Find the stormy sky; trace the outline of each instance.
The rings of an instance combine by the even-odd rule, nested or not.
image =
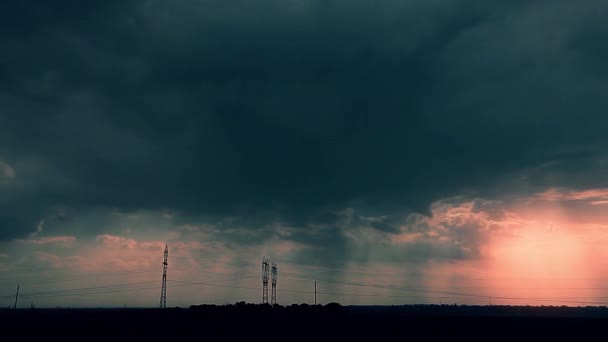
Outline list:
[[[24,306],[158,305],[163,246],[170,246],[170,305],[261,300],[260,262],[263,255],[279,264],[279,303],[310,302],[314,279],[323,287],[323,302],[336,301],[349,304],[432,302],[485,303],[490,295],[507,304],[605,304],[605,248],[608,244],[608,134],[607,98],[608,74],[608,4],[602,0],[475,1],[471,0],[184,0],[20,1],[0,2],[0,299],[10,306],[17,283],[23,286]],[[559,287],[580,288],[580,292],[566,293]]]

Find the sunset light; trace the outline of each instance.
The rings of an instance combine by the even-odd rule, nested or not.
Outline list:
[[[376,340],[473,340],[476,332],[487,341],[511,330],[519,341],[530,327],[566,338],[559,329],[577,332],[573,340],[589,341],[580,333],[593,318],[608,328],[608,0],[534,0],[522,1],[428,0],[104,0],[0,0],[0,322],[23,323],[5,336],[50,328],[85,339],[103,329],[115,336],[141,337],[142,330],[160,329],[173,341],[177,330],[192,328],[197,339],[208,337],[195,329],[218,330],[225,323],[223,340],[241,340],[229,334],[264,330],[264,337],[282,338],[275,326],[292,323],[287,339],[309,330],[316,342],[322,323],[333,332],[353,331],[371,321],[382,322],[390,335]],[[87,327],[87,334],[76,334],[75,326]]]

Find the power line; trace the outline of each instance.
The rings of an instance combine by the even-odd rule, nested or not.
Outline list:
[[[604,277],[586,278],[580,278],[556,276],[508,276],[482,277],[455,275],[446,275],[422,273],[381,273],[357,271],[346,271],[342,269],[323,266],[288,266],[292,263],[286,263],[289,265],[281,267],[288,269],[299,270],[320,273],[328,273],[346,275],[355,275],[376,277],[385,278],[413,278],[436,279],[463,280],[482,280],[486,281],[495,280],[522,279],[537,279],[560,280],[566,279],[573,280],[599,280],[608,281],[608,278]]]
[[[144,286],[153,284],[153,282],[141,282],[139,283],[133,283],[105,286],[70,289],[41,292],[20,295],[21,298],[41,298],[89,295],[104,294],[135,291],[149,290],[155,288],[150,286]],[[369,297],[398,298],[415,298],[424,299],[455,298],[453,297],[422,297],[410,295],[391,295],[356,293],[328,292],[317,291],[318,294],[338,296]],[[242,289],[255,291],[259,291],[261,288],[207,283],[177,280],[168,280],[169,282],[181,284],[206,286],[226,288]],[[563,298],[554,298],[550,299],[515,297],[498,297],[499,299],[508,300],[523,300],[556,301],[580,304],[598,304],[597,302],[579,301],[564,300]],[[312,294],[312,291],[286,290],[276,290],[280,292],[303,294]]]
[[[58,297],[110,293],[132,291],[151,289],[154,287],[141,287],[134,289],[117,289],[110,287],[94,287],[92,288],[76,289],[62,290],[68,293],[57,291],[42,294],[38,293],[31,295],[20,296],[22,297]],[[328,292],[317,291],[317,293],[323,295],[342,296],[374,298],[397,298],[424,299],[428,300],[454,298],[459,296],[426,296],[404,295],[388,295],[380,294],[358,293]],[[536,298],[514,297],[493,297],[492,298],[512,301],[515,300],[528,300],[544,302],[555,302],[579,304],[604,304],[601,302],[594,301],[572,300],[561,298]],[[250,287],[199,282],[176,280],[168,280],[168,282],[180,284],[194,285],[257,291],[261,289],[257,287]],[[287,290],[276,290],[280,292],[298,294],[313,294],[313,291]],[[125,284],[120,286],[133,286],[138,284]],[[485,301],[485,298],[479,297],[477,299]]]
[[[65,297],[82,296],[86,295],[86,296],[103,294],[107,294],[138,291],[153,290],[157,290],[157,286],[149,286],[147,287],[142,287],[130,289],[121,289],[102,291],[94,291],[83,293],[71,293],[55,294],[43,295],[29,296],[31,295],[25,296],[21,297],[34,298],[46,298]]]
[[[88,292],[97,290],[106,289],[113,289],[125,287],[129,287],[147,285],[153,284],[153,282],[138,282],[136,283],[118,284],[114,285],[100,286],[77,288],[65,289],[45,291],[32,292],[32,293],[25,292],[20,295],[21,298],[30,298],[53,295],[63,294],[67,293],[74,294],[88,294]],[[0,299],[6,299],[10,296],[0,296]]]
[[[144,273],[148,273],[153,271],[157,271],[157,269],[150,268],[148,269],[143,269],[124,271],[82,275],[56,276],[34,279],[29,279],[25,282],[21,281],[18,283],[23,284],[34,284],[39,283],[58,282],[66,280],[73,280],[91,278],[95,278],[114,277],[118,276]],[[8,279],[0,282],[0,287],[12,286],[19,280],[15,279]]]
[[[287,279],[306,280],[312,280],[329,283],[367,288],[376,288],[385,290],[410,292],[428,295],[388,295],[372,293],[328,292],[315,291],[283,290],[276,289],[276,280],[274,272],[275,263],[273,262],[273,295],[272,304],[276,303],[276,292],[299,294],[310,294],[314,293],[333,296],[346,296],[368,298],[399,298],[422,299],[430,300],[440,298],[466,298],[485,302],[490,295],[492,300],[515,301],[530,301],[564,303],[581,304],[604,304],[603,302],[594,300],[608,299],[608,297],[595,297],[589,296],[544,298],[540,297],[498,296],[475,291],[462,291],[444,290],[433,288],[417,288],[332,279],[325,277],[320,278],[312,275],[295,272],[282,273]],[[22,298],[44,298],[68,296],[81,296],[97,294],[144,290],[150,289],[150,282],[113,285],[27,293],[18,296]],[[51,276],[38,279],[38,282],[58,281],[121,276],[150,272],[155,269],[149,269],[129,270],[88,275]],[[196,285],[259,291],[261,288],[230,285],[216,284],[212,282],[198,282],[182,280],[167,280],[167,282],[182,284],[171,287],[179,286]],[[368,272],[348,272],[338,272],[342,275],[350,275],[378,276],[395,278],[420,277],[423,275],[378,273]],[[505,288],[501,290],[515,289],[576,290],[599,290],[608,289],[603,287],[539,288]],[[247,276],[247,270],[242,276],[214,280],[215,282],[230,281],[251,278],[258,276]],[[289,270],[301,270],[314,274],[322,271],[305,267],[284,266]],[[238,272],[217,272],[201,270],[191,270],[198,273],[222,275],[227,276]],[[17,279],[3,279],[0,284],[2,286]],[[264,261],[264,257],[263,262],[263,284],[266,277],[266,292],[267,290],[268,273],[264,277]],[[439,279],[454,279],[450,276],[435,276]],[[462,277],[458,279],[480,280],[479,278],[471,277]],[[459,287],[463,289],[473,290],[477,287]],[[163,265],[164,270],[168,258],[168,254]],[[33,278],[25,283],[36,282]],[[10,296],[0,296],[0,297],[7,300]],[[69,268],[56,268],[53,270],[69,269]],[[166,282],[165,285],[165,301],[166,299]],[[250,265],[240,265],[246,268]],[[269,297],[266,293],[266,303]],[[336,275],[332,273],[327,276]]]
[[[489,296],[485,294],[457,293],[451,292],[405,288],[386,286],[375,284],[367,284],[348,282],[326,280],[322,281],[333,283],[364,287],[370,287],[411,292],[426,293],[448,295],[459,297],[469,297],[481,299],[485,299]],[[565,303],[588,304],[605,304],[605,302],[574,301],[569,299],[549,298],[540,298],[518,297],[496,296],[491,297],[495,299],[510,300],[523,300],[547,302],[560,302]],[[580,298],[593,298],[591,297],[577,297]],[[310,278],[301,277],[304,279],[312,279]],[[603,297],[594,297],[597,298],[605,298]]]
[[[608,290],[608,287],[503,287],[497,288],[492,285],[492,290],[557,290],[561,291],[588,290]],[[299,274],[293,273],[286,273],[286,278],[297,281],[313,280],[313,277],[306,277]],[[481,286],[450,286],[450,289],[467,289],[471,290],[480,289],[487,289],[487,287]],[[437,286],[418,285],[419,287],[432,289],[437,288]],[[330,282],[334,282],[334,280],[330,280],[326,279],[325,281]],[[604,298],[602,297],[595,297],[598,298]],[[347,283],[353,285],[355,284]]]
[[[78,264],[71,265],[67,266],[34,266],[22,268],[14,269],[10,269],[6,271],[0,271],[0,274],[5,273],[15,274],[35,272],[46,271],[54,271],[67,270],[77,268],[89,267],[98,266],[102,266],[114,264],[123,264],[132,263],[133,261],[148,260],[154,260],[146,256],[145,258],[141,258],[132,259],[126,260],[119,260],[111,261],[104,263]]]
[[[232,285],[217,284],[202,282],[196,282],[180,280],[168,280],[168,282],[175,283],[195,285],[215,287],[225,288],[238,289],[258,291],[262,288],[256,287],[248,287]],[[306,294],[310,294],[313,292],[307,291],[289,290],[285,290],[277,289],[277,292],[294,293]]]

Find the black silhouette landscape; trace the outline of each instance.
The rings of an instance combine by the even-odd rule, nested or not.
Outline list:
[[[589,338],[603,331],[608,323],[608,307],[502,306],[426,305],[382,306],[342,306],[337,303],[316,306],[307,304],[283,306],[274,306],[239,302],[233,305],[194,305],[188,308],[144,309],[24,309],[13,311],[0,311],[0,319],[6,326],[15,329],[26,329],[30,335],[77,337],[81,333],[95,332],[95,336],[111,336],[123,338],[199,338],[250,339],[257,334],[264,336],[270,335],[289,339],[312,338],[319,340],[366,337],[404,339],[415,337],[434,340],[439,339],[493,340],[509,338],[523,340],[569,337],[579,339]]]

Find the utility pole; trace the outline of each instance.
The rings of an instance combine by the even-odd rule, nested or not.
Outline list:
[[[317,304],[317,281],[315,281],[314,284],[314,301],[316,307]]]
[[[15,311],[17,309],[17,305],[19,294],[20,287],[18,284],[15,300],[14,307]]]
[[[262,273],[263,291],[263,295],[262,304],[268,304],[268,290],[269,270],[269,260],[265,257],[263,257],[262,264]]]
[[[277,303],[276,295],[277,275],[277,266],[275,262],[273,262],[271,270],[272,280],[272,290],[271,301],[271,305],[276,305]]]
[[[160,301],[160,308],[162,309],[166,308],[166,283],[167,279],[168,259],[168,246],[167,244],[164,253],[163,271],[162,282],[161,294]]]

